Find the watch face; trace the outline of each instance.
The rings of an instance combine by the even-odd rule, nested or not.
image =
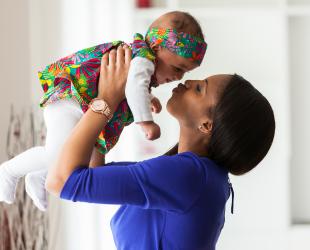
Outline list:
[[[101,100],[96,100],[94,101],[92,107],[93,105],[94,109],[102,111],[103,109],[104,111],[105,106],[105,102]]]

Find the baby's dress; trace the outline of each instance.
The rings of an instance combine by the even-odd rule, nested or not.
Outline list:
[[[44,107],[49,104],[64,99],[75,99],[80,105],[84,113],[88,110],[88,106],[91,100],[97,97],[98,93],[98,84],[100,69],[101,58],[105,53],[118,46],[125,43],[121,41],[114,41],[109,43],[105,43],[82,50],[59,60],[47,66],[44,70],[39,72],[39,77],[44,94],[39,106]],[[97,139],[96,147],[101,154],[106,154],[117,142],[124,127],[133,122],[133,116],[125,98],[119,105],[112,118],[102,131]],[[131,45],[132,53],[132,57],[142,57],[150,60],[154,62],[155,58],[153,51],[148,46],[144,40],[142,35],[137,33],[134,37],[134,41]]]

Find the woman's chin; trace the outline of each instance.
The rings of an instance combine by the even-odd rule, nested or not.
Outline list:
[[[172,95],[168,100],[166,105],[166,109],[170,115],[171,114],[173,116],[175,108],[176,108],[175,105],[176,107],[176,103],[173,93]]]

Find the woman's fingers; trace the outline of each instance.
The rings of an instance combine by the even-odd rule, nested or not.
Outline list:
[[[109,61],[109,55],[110,54],[106,53],[102,56],[101,62],[101,66],[107,66]]]
[[[125,52],[122,46],[118,46],[117,51],[117,63],[119,63],[123,64],[124,62],[124,58]]]
[[[109,104],[113,106],[117,106],[121,100],[125,99],[125,86],[131,59],[131,51],[127,44],[126,46],[120,46],[116,49],[113,49],[103,55],[98,87],[98,97],[106,100]]]
[[[115,65],[116,61],[116,51],[117,50],[113,49],[109,52],[109,65],[112,64],[110,65]]]
[[[124,46],[125,54],[125,64],[128,65],[129,65],[132,58],[132,52],[130,48],[129,49],[128,45],[126,45]]]

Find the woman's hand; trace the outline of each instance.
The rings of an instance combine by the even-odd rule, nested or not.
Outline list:
[[[109,105],[113,113],[118,105],[125,97],[125,86],[131,59],[131,49],[126,45],[124,45],[112,50],[108,53],[103,56],[101,61],[100,74],[98,88],[98,97],[105,100]]]

